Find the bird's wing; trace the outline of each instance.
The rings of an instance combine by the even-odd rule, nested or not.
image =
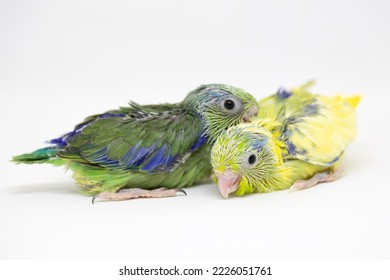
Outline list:
[[[122,109],[122,113],[109,113],[110,115],[93,116],[90,121],[83,124],[78,131],[74,131],[72,136],[66,139],[66,145],[63,150],[58,153],[60,157],[89,164],[97,165],[107,168],[115,168],[153,172],[170,172],[179,164],[183,162],[194,152],[208,140],[202,133],[202,122],[196,115],[174,106],[167,111],[151,106],[143,107],[132,103],[130,109]],[[169,109],[167,105],[163,109]]]
[[[305,104],[297,113],[290,115],[284,122],[281,128],[281,139],[285,144],[289,156],[295,158],[314,164],[326,166],[332,166],[342,155],[346,147],[354,138],[356,134],[356,121],[354,108],[348,100],[340,97],[315,96],[309,104]]]

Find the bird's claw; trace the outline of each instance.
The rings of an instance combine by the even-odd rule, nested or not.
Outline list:
[[[173,189],[177,192],[180,192],[184,194],[186,197],[187,195],[187,193],[182,189]]]
[[[97,194],[93,196],[92,199],[92,204],[94,204],[94,203],[97,197],[98,199],[99,195],[100,194]]]

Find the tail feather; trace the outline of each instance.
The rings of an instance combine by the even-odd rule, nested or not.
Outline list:
[[[48,162],[48,161],[53,159],[57,159],[56,154],[57,156],[58,148],[54,146],[50,146],[52,147],[47,147],[39,149],[31,153],[24,154],[16,156],[15,155],[12,159],[13,162],[20,163],[30,164],[39,163],[43,163]]]
[[[359,104],[362,97],[360,96],[362,95],[357,95],[353,96],[345,97],[341,95],[336,95],[334,98],[339,101],[343,101],[347,103],[353,108],[355,109],[358,105]]]
[[[361,96],[360,95],[356,95],[356,96],[347,97],[346,99],[347,103],[351,105],[354,108],[356,108],[359,103],[361,99]]]

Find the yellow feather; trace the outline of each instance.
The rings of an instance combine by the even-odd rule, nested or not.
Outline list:
[[[356,115],[355,110],[361,99],[360,95],[346,97],[340,96],[330,97],[309,93],[308,88],[313,85],[315,81],[311,81],[289,91],[281,91],[259,101],[259,111],[258,118],[251,123],[240,124],[230,129],[213,148],[212,161],[214,169],[218,172],[223,172],[226,164],[235,174],[240,174],[241,180],[238,188],[235,194],[239,196],[255,192],[268,192],[286,189],[292,186],[296,181],[309,179],[317,173],[328,171],[333,172],[339,165],[346,147],[356,137]],[[247,151],[252,151],[256,146],[258,159],[254,165],[248,165]],[[214,155],[227,154],[219,157],[219,163]]]
[[[347,96],[346,101],[354,108],[356,108],[358,104],[359,104],[361,100],[361,96],[360,95],[356,95],[358,96],[348,97]]]

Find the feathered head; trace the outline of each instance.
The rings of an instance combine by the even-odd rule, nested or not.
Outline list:
[[[194,110],[202,118],[204,125],[204,134],[208,136],[209,142],[214,143],[218,136],[230,127],[243,122],[249,122],[252,117],[257,115],[258,109],[256,99],[248,93],[241,89],[227,85],[217,84],[210,84],[201,86],[188,94],[187,98],[182,102],[185,108]]]
[[[283,145],[271,132],[272,128],[279,124],[271,121],[264,120],[246,124],[240,124],[229,129],[218,138],[211,151],[211,162],[218,184],[220,192],[224,198],[228,198],[230,193],[234,193],[239,196],[249,193],[256,192],[269,192],[274,190],[273,187],[281,180],[288,169],[283,164],[281,149]]]

